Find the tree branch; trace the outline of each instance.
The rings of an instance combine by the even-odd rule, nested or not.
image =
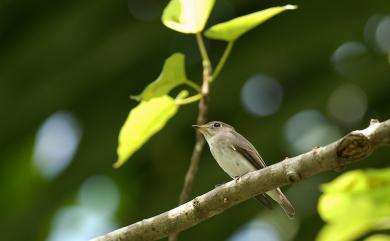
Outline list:
[[[94,241],[148,241],[160,239],[170,234],[184,230],[193,226],[209,218],[221,213],[227,209],[259,194],[276,188],[298,182],[302,179],[329,170],[337,170],[359,160],[367,157],[376,149],[381,146],[390,145],[390,120],[380,123],[376,120],[372,120],[369,127],[363,130],[357,131],[353,131],[335,142],[323,147],[316,148],[304,154],[291,158],[287,158],[280,162],[263,169],[249,173],[245,175],[236,181],[231,181],[178,207],[154,217],[143,220],[91,240]]]

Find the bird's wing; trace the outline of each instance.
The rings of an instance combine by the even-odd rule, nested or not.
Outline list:
[[[233,147],[233,148],[239,153],[246,159],[258,170],[263,168],[267,166],[266,165],[260,155],[252,145],[248,143],[247,145],[242,145],[242,143],[239,145],[234,144]]]
[[[246,139],[241,135],[237,133],[235,135],[238,141],[234,143],[232,147],[246,159],[258,170],[266,167],[266,165],[264,161],[253,145]],[[272,209],[272,204],[270,198],[266,193],[263,193],[256,196],[254,198],[266,207],[270,209]]]
[[[267,194],[261,193],[263,194],[260,194],[254,197],[254,198],[264,206],[269,209],[272,209],[272,201],[271,201],[269,196]]]

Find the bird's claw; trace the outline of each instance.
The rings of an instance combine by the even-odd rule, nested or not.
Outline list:
[[[238,180],[242,177],[240,176],[236,176],[232,178],[236,181],[234,182],[238,182]],[[226,183],[221,183],[223,184],[217,184],[213,187],[216,188],[225,184]]]

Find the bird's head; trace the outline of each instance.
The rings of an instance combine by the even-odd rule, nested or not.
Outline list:
[[[220,121],[212,121],[202,125],[192,125],[192,127],[193,127],[203,134],[207,141],[208,140],[214,136],[224,132],[231,131],[235,129],[231,126],[227,124]]]

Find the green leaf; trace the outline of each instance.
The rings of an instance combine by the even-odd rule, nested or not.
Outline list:
[[[373,229],[376,225],[371,221],[367,220],[363,220],[345,219],[346,223],[342,224],[338,223],[336,224],[330,223],[325,225],[321,230],[317,237],[316,241],[350,241],[356,239],[363,234]]]
[[[162,21],[165,26],[179,32],[184,33],[197,33],[202,31],[207,21],[211,11],[215,3],[215,0],[171,0],[167,6],[164,10],[162,17]]]
[[[170,118],[175,115],[178,109],[178,105],[176,105],[175,100],[166,95],[165,96],[154,98],[148,101],[143,101],[131,110],[125,123],[120,130],[119,139],[119,143],[117,151],[118,159],[113,166],[117,168],[124,164],[133,154],[137,150],[156,133],[162,129]]]
[[[298,8],[297,6],[291,5],[287,5],[280,7],[274,7],[260,11],[250,14],[239,17],[213,26],[206,31],[205,34],[208,38],[227,41],[234,41],[242,35],[262,23],[274,16],[286,10],[290,10]]]
[[[348,172],[342,175],[331,182],[321,186],[324,193],[320,198],[318,206],[318,211],[322,219],[327,222],[317,237],[317,241],[342,241],[353,240],[372,230],[390,228],[390,168],[379,170],[369,170],[365,171],[359,170]]]
[[[168,94],[172,89],[179,85],[190,81],[186,79],[185,66],[185,58],[183,54],[179,53],[173,53],[170,57],[166,59],[161,73],[157,79],[146,87],[140,95],[135,96],[131,97],[138,100],[150,100],[151,98],[158,97]]]
[[[365,239],[364,241],[390,241],[390,236],[388,235],[376,234],[378,235],[373,235]]]

